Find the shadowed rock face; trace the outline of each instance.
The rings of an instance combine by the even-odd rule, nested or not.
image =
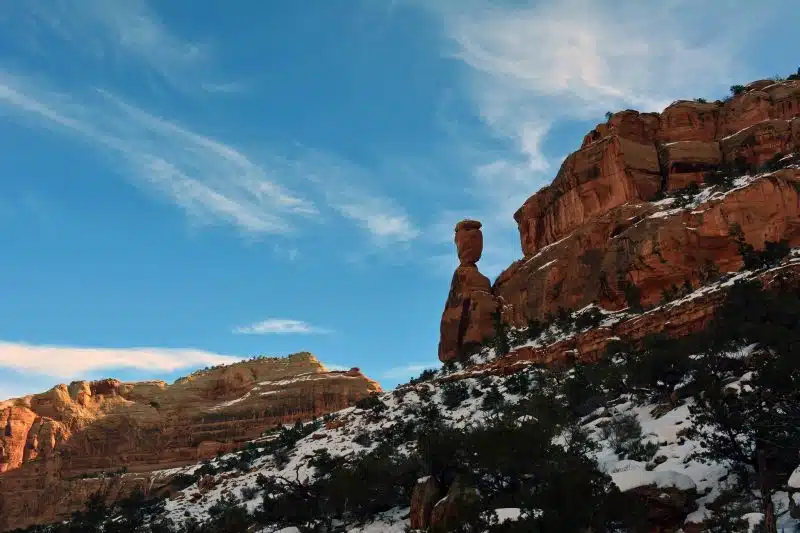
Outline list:
[[[531,319],[541,319],[560,308],[577,309],[594,302],[610,310],[626,308],[625,287],[638,287],[644,306],[658,302],[663,289],[689,281],[696,285],[702,269],[711,264],[723,272],[737,270],[742,261],[729,231],[733,223],[741,225],[747,242],[760,250],[767,241],[788,240],[791,246],[800,246],[799,169],[789,168],[770,174],[688,210],[675,210],[650,202],[658,192],[674,191],[702,181],[706,172],[726,167],[755,170],[779,154],[800,153],[800,81],[774,82],[764,79],[746,86],[745,91],[725,102],[678,101],[660,113],[619,112],[584,136],[581,148],[567,157],[552,183],[535,193],[513,214],[518,226],[523,257],[504,270],[489,290],[473,263],[475,246],[460,245],[473,239],[456,235],[461,265],[454,276],[442,320],[439,356],[445,362],[474,350],[474,344],[494,334],[493,315],[499,307],[505,324],[523,328]],[[472,222],[464,222],[464,227],[473,228]]]
[[[489,279],[480,273],[476,265],[482,254],[483,242],[480,222],[469,220],[458,222],[455,229],[455,242],[460,263],[454,274],[441,323],[440,331],[439,356],[441,361],[454,360],[474,352],[486,339],[494,334],[494,324],[493,317],[498,308],[497,302],[491,293],[491,285]]]
[[[59,385],[44,393],[0,402],[0,531],[62,519],[83,505],[88,497],[99,490],[110,503],[139,489],[158,490],[170,480],[155,471],[191,464],[212,457],[219,451],[229,451],[277,424],[310,418],[348,407],[361,398],[381,388],[355,368],[346,372],[330,372],[310,353],[300,353],[284,358],[258,359],[198,372],[169,385],[163,382],[124,383],[112,379]],[[115,477],[78,479],[105,471],[118,471],[124,467],[130,474]]]

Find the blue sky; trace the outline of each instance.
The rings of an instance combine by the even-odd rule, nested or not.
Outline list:
[[[208,364],[257,355],[312,351],[330,367],[357,367],[389,387],[436,363],[439,318],[457,260],[452,242],[454,223],[467,215],[483,220],[486,245],[481,269],[492,277],[521,255],[513,210],[555,175],[561,161],[609,109],[659,110],[675,98],[721,97],[732,84],[797,70],[795,33],[800,7],[787,0],[758,3],[735,0],[640,2],[636,0],[460,1],[373,0],[286,2],[256,0],[173,2],[149,0],[0,0],[0,355],[0,398],[41,390],[77,378],[171,379]]]

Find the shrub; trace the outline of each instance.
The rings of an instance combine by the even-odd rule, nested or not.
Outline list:
[[[707,172],[704,176],[704,183],[710,186],[718,187],[725,191],[730,190],[734,185],[735,177],[731,172],[723,170]]]
[[[720,277],[720,272],[716,264],[711,260],[707,258],[701,266],[699,270],[699,277],[701,286],[710,284],[716,282]]]
[[[641,290],[633,283],[628,280],[624,279],[620,281],[620,288],[622,289],[625,300],[629,308],[629,310],[635,313],[641,313],[643,309],[641,302]]]
[[[730,229],[730,233],[737,245],[738,250],[743,260],[743,268],[747,270],[758,270],[764,268],[770,268],[779,264],[791,251],[788,240],[774,241],[766,241],[764,249],[759,251],[755,250],[753,246],[746,242],[742,229],[738,224],[733,224]]]
[[[360,399],[355,403],[356,408],[364,410],[370,410],[377,414],[387,409],[387,407],[380,398],[379,394],[373,393]]]
[[[365,431],[362,431],[353,438],[353,442],[354,442],[362,446],[367,447],[372,443],[372,439],[369,433]]]
[[[590,307],[590,308],[576,316],[575,321],[575,326],[578,331],[581,331],[590,328],[595,328],[603,321],[603,313],[596,307]]]
[[[468,385],[460,380],[455,382],[446,382],[441,389],[442,404],[449,409],[454,409],[469,397]]]
[[[692,369],[691,359],[686,355],[691,352],[691,344],[694,339],[690,337],[682,339],[672,339],[663,334],[649,334],[643,339],[641,349],[630,351],[625,360],[625,365],[629,380],[629,385],[647,400],[660,401],[668,398],[678,385],[685,380]]]
[[[762,165],[761,172],[773,172],[783,167],[780,161],[784,158],[785,154],[779,152],[774,155],[767,161]]]
[[[731,95],[737,95],[741,94],[745,91],[745,87],[742,85],[732,85],[730,88]]]
[[[489,390],[483,398],[482,405],[482,409],[490,411],[496,411],[505,406],[505,398],[496,385],[492,385]]]
[[[258,487],[246,486],[241,489],[241,492],[243,501],[248,501],[253,500],[258,493]]]
[[[422,402],[428,402],[432,399],[433,395],[432,389],[426,385],[424,385],[414,390],[417,394]]]
[[[408,384],[416,384],[424,382],[429,381],[434,378],[436,374],[436,370],[432,369],[424,369],[418,377],[410,380]]]
[[[499,309],[493,313],[493,317],[495,334],[492,343],[498,357],[502,357],[509,353],[510,350],[505,323],[503,322],[501,310]]]
[[[531,384],[530,376],[525,372],[518,372],[510,376],[506,381],[506,387],[509,393],[522,396],[529,392]]]
[[[642,428],[636,416],[631,414],[621,414],[612,418],[610,422],[603,427],[602,432],[603,438],[607,439],[615,453],[622,458],[628,458],[634,460],[646,462],[653,458],[658,448],[658,444],[652,443],[643,444],[642,439]]]
[[[541,335],[545,328],[545,324],[544,326],[539,320],[533,319],[528,321],[527,331],[527,335],[528,339],[532,341],[537,339]]]

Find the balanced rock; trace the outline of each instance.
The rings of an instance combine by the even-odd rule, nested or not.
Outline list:
[[[481,229],[482,225],[479,221],[471,220],[463,220],[456,225],[455,232],[455,239],[459,260],[461,265],[474,265],[479,261],[482,254],[483,246],[483,237]]]
[[[458,359],[475,352],[487,338],[494,334],[494,315],[498,309],[498,303],[491,292],[491,284],[488,278],[480,273],[476,265],[482,254],[483,242],[480,221],[464,220],[456,225],[455,238],[460,264],[454,274],[442,318],[440,332],[439,357],[442,362]]]

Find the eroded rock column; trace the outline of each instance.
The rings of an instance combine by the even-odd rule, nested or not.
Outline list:
[[[490,280],[480,273],[476,264],[480,259],[483,247],[483,239],[480,222],[472,220],[463,220],[455,226],[455,242],[460,263],[454,274],[442,318],[440,331],[439,358],[442,362],[456,360],[476,352],[484,341],[494,335],[494,325],[493,316],[497,308],[497,301],[492,294]]]

